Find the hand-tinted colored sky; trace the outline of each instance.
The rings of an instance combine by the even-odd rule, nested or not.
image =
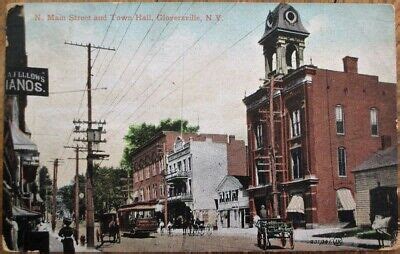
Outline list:
[[[114,47],[118,51],[93,51],[93,87],[107,87],[107,90],[93,91],[93,118],[107,120],[107,144],[101,146],[111,155],[109,162],[104,160],[103,165],[118,165],[123,151],[123,138],[129,124],[145,122],[157,123],[160,119],[180,117],[182,83],[184,84],[183,117],[193,124],[200,123],[200,132],[235,134],[237,138],[246,140],[245,106],[241,103],[245,93],[250,94],[260,86],[259,78],[264,77],[262,48],[257,43],[264,31],[264,22],[269,10],[273,10],[276,4],[231,3],[142,3],[123,3],[117,4],[101,3],[95,4],[26,4],[25,10],[27,49],[29,66],[49,68],[50,82],[50,92],[84,89],[86,83],[87,69],[87,53],[85,48],[65,45],[64,41],[79,42]],[[292,4],[298,11],[305,27],[311,33],[306,41],[305,60],[321,68],[342,70],[342,58],[347,55],[359,57],[359,72],[379,76],[382,81],[395,82],[395,57],[394,12],[391,5],[368,5]],[[65,150],[62,146],[73,143],[71,134],[73,118],[86,118],[86,96],[81,104],[82,93],[52,94],[48,97],[28,97],[27,123],[40,150],[42,163],[46,164],[49,159],[60,156],[64,158],[73,157],[72,151]],[[202,21],[110,21],[110,16],[115,11],[116,15],[151,14],[154,18],[158,13],[172,15],[193,14],[201,17]],[[74,173],[72,161],[67,160],[60,168],[60,185],[70,182]],[[88,16],[108,16],[106,21],[68,21],[69,15]],[[46,18],[51,14],[65,16],[67,21],[50,21]],[[213,15],[214,21],[205,21],[205,15]],[[222,20],[217,22],[214,15],[222,15]],[[82,161],[81,166],[83,173],[86,167]],[[35,19],[39,14],[41,21]]]

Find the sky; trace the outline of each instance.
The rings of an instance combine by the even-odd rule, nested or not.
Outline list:
[[[93,120],[106,120],[106,143],[100,146],[111,156],[100,165],[119,166],[124,146],[123,138],[130,124],[149,123],[157,124],[161,119],[182,117],[194,125],[199,124],[201,133],[214,133],[235,135],[237,139],[246,140],[246,108],[241,99],[257,90],[262,83],[258,80],[264,76],[264,60],[261,47],[258,42],[264,32],[266,15],[275,8],[276,4],[250,3],[110,3],[85,4],[34,3],[25,5],[26,47],[29,67],[49,68],[49,97],[29,97],[26,111],[27,125],[32,133],[32,138],[39,148],[41,164],[53,169],[48,161],[57,158],[65,159],[59,168],[59,187],[71,183],[75,170],[73,150],[63,149],[64,145],[73,145],[73,119],[87,119],[86,96],[83,92],[63,93],[57,92],[84,90],[87,77],[87,48],[67,45],[63,42],[88,43],[116,49],[114,50],[92,50],[92,88],[107,88],[93,91]],[[359,72],[378,76],[381,81],[396,82],[394,10],[391,5],[379,5],[293,4],[310,36],[306,39],[305,64],[313,64],[323,69],[343,70],[342,58],[347,55],[359,58]],[[157,14],[174,15],[195,15],[201,19],[196,21],[169,21],[156,19]],[[143,17],[150,15],[154,20],[110,20],[113,14],[117,17],[139,15]],[[86,168],[83,159],[80,163],[80,172],[84,173]],[[65,20],[49,20],[49,16],[65,17]],[[91,20],[78,20],[78,17],[87,17]],[[206,20],[206,15],[211,15],[212,20]],[[93,19],[106,16],[105,20]]]

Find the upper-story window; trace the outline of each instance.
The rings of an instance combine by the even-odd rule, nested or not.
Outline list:
[[[188,170],[190,171],[192,167],[191,162],[191,157],[188,157]]]
[[[257,187],[259,185],[266,185],[268,181],[267,179],[266,168],[266,164],[259,160],[257,161],[256,162],[256,168],[257,174],[256,183]]]
[[[138,174],[136,171],[133,176],[134,176],[134,183],[136,183],[140,180],[138,178]]]
[[[370,117],[371,131],[371,135],[376,136],[378,136],[378,112],[377,108],[371,108],[370,111]]]
[[[177,163],[178,167],[178,171],[182,171],[182,162],[180,161]]]
[[[344,126],[344,113],[343,106],[341,105],[337,105],[335,108],[335,114],[336,124],[336,128],[337,134],[343,134],[345,133]]]
[[[139,191],[139,201],[144,201],[144,192],[142,187]]]
[[[151,168],[147,167],[144,169],[145,173],[145,178],[148,179],[150,178],[150,169]]]
[[[187,171],[186,163],[186,159],[184,159],[183,162],[183,170],[186,171]]]
[[[153,198],[156,199],[157,197],[157,184],[153,184]]]
[[[255,131],[256,145],[257,150],[258,148],[262,148],[263,144],[263,129],[262,124],[258,124]]]
[[[143,181],[143,171],[145,170],[141,169],[139,172],[139,180],[142,181]]]
[[[297,137],[301,135],[301,118],[300,109],[299,109],[292,111],[291,116],[291,127],[290,131],[291,137]]]
[[[343,147],[339,147],[338,150],[338,164],[339,176],[346,176],[346,149]]]
[[[297,147],[299,148],[292,149],[291,152],[291,158],[292,174],[292,178],[295,179],[303,178],[304,176],[302,168],[302,156],[301,147]]]

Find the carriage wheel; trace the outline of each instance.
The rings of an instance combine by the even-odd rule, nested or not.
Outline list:
[[[293,232],[291,232],[290,237],[290,245],[291,249],[294,249],[294,239]]]
[[[285,236],[282,236],[281,239],[281,243],[283,248],[284,248],[286,244],[286,240]]]
[[[266,250],[267,248],[267,243],[268,241],[267,234],[264,233],[263,236],[263,249]]]

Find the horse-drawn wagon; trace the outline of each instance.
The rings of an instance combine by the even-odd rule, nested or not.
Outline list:
[[[269,219],[261,219],[256,222],[256,227],[258,228],[257,241],[258,246],[266,250],[268,242],[268,246],[271,246],[270,238],[277,238],[281,240],[282,247],[286,246],[287,241],[289,241],[290,247],[292,250],[294,247],[293,226],[291,222],[287,222],[279,218],[271,218]]]
[[[121,241],[119,230],[119,226],[117,222],[117,214],[115,213],[104,213],[99,216],[99,220],[100,226],[96,231],[97,241],[101,243],[102,245],[105,241],[105,236],[109,235],[108,236],[108,241],[112,242],[116,242],[120,243]]]

